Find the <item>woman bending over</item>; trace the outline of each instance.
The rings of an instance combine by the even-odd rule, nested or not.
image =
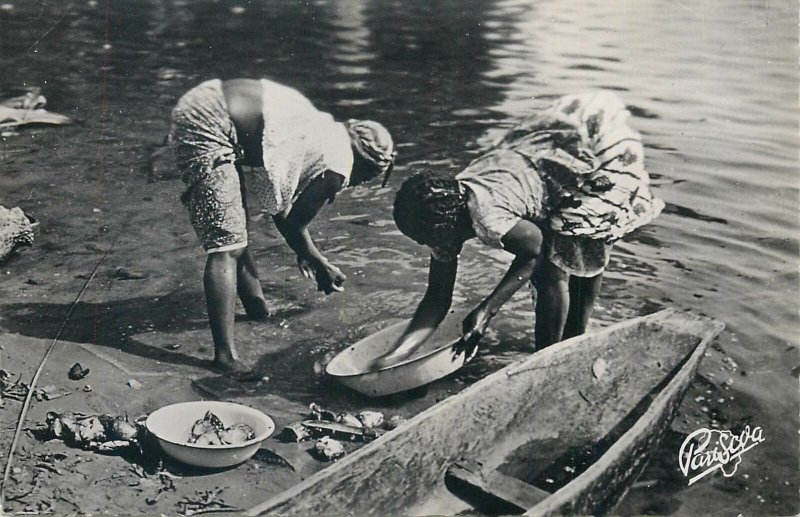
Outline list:
[[[308,226],[326,202],[332,202],[339,191],[389,173],[395,157],[393,140],[387,130],[377,122],[354,120],[336,122],[329,114],[319,111],[298,91],[265,79],[208,80],[186,93],[173,110],[170,137],[186,189],[181,199],[189,211],[191,222],[207,254],[203,283],[214,344],[214,366],[242,381],[260,377],[239,361],[234,344],[234,313],[237,294],[250,318],[265,319],[268,310],[247,238],[246,192],[252,189],[263,213],[270,215],[278,229],[297,256],[298,267],[303,275],[315,280],[318,288],[327,294],[342,290],[346,278],[342,271],[323,256],[310,237]],[[246,184],[241,170],[244,165],[254,167],[251,184]]]
[[[475,237],[487,246],[503,249],[514,255],[513,262],[499,284],[464,320],[462,345],[473,347],[504,303],[526,282],[532,283],[536,313],[535,342],[538,349],[584,332],[600,289],[602,275],[613,243],[657,216],[665,205],[651,196],[639,134],[627,125],[629,114],[618,97],[607,92],[567,96],[510,130],[499,143],[451,179],[424,172],[405,180],[394,200],[394,219],[402,233],[431,249],[428,287],[408,327],[393,350],[376,360],[376,367],[386,367],[411,356],[443,319],[450,308],[459,257],[464,242]]]

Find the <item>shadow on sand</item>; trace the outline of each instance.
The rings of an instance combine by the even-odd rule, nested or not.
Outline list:
[[[148,344],[138,340],[136,336],[149,333],[176,334],[209,329],[204,298],[198,293],[177,292],[163,295],[105,302],[79,302],[75,307],[59,339],[63,341],[87,343],[119,350],[145,358],[163,362],[211,369],[211,360],[196,357],[197,347],[184,352],[173,346]],[[15,303],[3,305],[0,314],[0,326],[8,332],[43,339],[55,339],[70,310],[71,304],[39,303]],[[304,311],[302,307],[294,307],[279,311],[268,319],[267,324]],[[211,339],[209,334],[207,347],[201,347],[200,351],[211,355]],[[237,315],[237,322],[247,318],[243,315]]]

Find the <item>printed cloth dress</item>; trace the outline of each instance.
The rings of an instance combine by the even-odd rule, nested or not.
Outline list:
[[[217,78],[200,84],[186,93],[173,109],[170,140],[183,181],[187,188],[181,199],[189,210],[191,222],[206,251],[210,253],[246,247],[248,243],[242,179],[238,165],[243,156],[222,90],[222,82]],[[318,110],[296,90],[262,78],[262,87],[264,130],[262,137],[262,151],[263,167],[258,167],[252,176],[252,188],[264,214],[274,215],[287,211],[303,190],[314,178],[328,170],[343,176],[345,185],[349,181],[353,160],[349,134],[344,124],[335,122],[331,115]]]
[[[547,258],[565,272],[576,276],[591,277],[601,273],[608,263],[611,245],[633,230],[648,223],[661,212],[665,204],[651,195],[639,133],[627,124],[630,114],[617,96],[609,91],[563,97],[510,130],[492,150],[475,160],[456,177],[468,190],[467,204],[477,238],[489,246],[502,248],[501,238],[522,219],[532,221],[542,229],[545,237]]]

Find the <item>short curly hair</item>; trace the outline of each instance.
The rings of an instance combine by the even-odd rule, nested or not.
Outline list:
[[[396,224],[402,233],[421,244],[435,247],[450,243],[454,237],[459,220],[465,212],[467,195],[456,179],[438,175],[431,171],[424,171],[409,178],[402,184],[395,197],[393,215]]]

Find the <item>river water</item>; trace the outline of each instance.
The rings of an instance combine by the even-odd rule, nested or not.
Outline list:
[[[348,399],[314,375],[327,358],[356,338],[410,313],[424,290],[428,253],[398,233],[391,219],[392,192],[403,179],[423,167],[456,172],[518,120],[557,95],[596,89],[617,91],[633,112],[632,125],[642,132],[654,191],[668,206],[655,222],[616,245],[592,325],[597,327],[671,306],[721,319],[728,326],[708,354],[658,455],[620,506],[619,512],[686,515],[791,514],[798,513],[798,288],[797,3],[786,0],[679,1],[519,0],[240,2],[229,0],[106,2],[30,0],[0,5],[0,90],[39,85],[52,110],[74,117],[79,123],[65,128],[35,128],[3,137],[0,204],[23,207],[43,222],[36,246],[4,266],[0,320],[5,331],[51,338],[85,277],[110,244],[114,248],[64,336],[154,357],[170,343],[198,342],[197,355],[211,353],[200,284],[203,259],[178,198],[182,186],[174,169],[147,170],[146,159],[167,131],[169,111],[181,93],[204,79],[266,76],[299,89],[335,118],[372,118],[383,122],[395,135],[401,153],[391,186],[345,190],[313,225],[319,245],[349,275],[345,294],[324,298],[296,273],[292,257],[272,226],[254,221],[253,244],[267,295],[281,316],[269,324],[236,323],[244,359],[260,365],[271,377],[269,391],[305,402],[316,399],[342,404]],[[532,313],[528,292],[519,292],[498,317],[474,363],[417,397],[390,402],[411,412],[531,351]],[[766,441],[744,456],[734,477],[712,476],[689,487],[677,467],[677,450],[685,434],[704,426],[740,430],[745,424],[762,427]],[[467,309],[496,285],[510,259],[471,242],[465,249],[456,290],[456,306]],[[145,282],[113,281],[120,266],[141,272]]]

